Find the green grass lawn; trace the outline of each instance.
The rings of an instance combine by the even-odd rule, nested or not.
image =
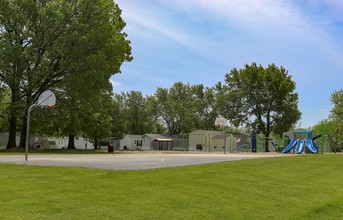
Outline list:
[[[113,171],[77,168],[28,166],[20,165],[0,165],[0,219],[343,219],[343,155],[332,155],[310,155],[290,157],[267,158],[183,167],[133,171]]]

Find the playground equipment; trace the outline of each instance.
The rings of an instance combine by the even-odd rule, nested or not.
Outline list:
[[[315,141],[313,140],[319,137],[312,138],[312,131],[294,131],[293,139],[292,139],[287,147],[283,149],[282,153],[289,153],[295,146],[295,152],[298,154],[302,153],[304,149],[305,145],[311,153],[318,153],[319,144],[318,144],[312,141]]]

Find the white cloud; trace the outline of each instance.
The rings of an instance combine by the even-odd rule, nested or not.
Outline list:
[[[180,0],[176,0],[172,1],[169,1],[169,6],[175,3],[181,7],[186,7],[198,10],[200,9],[204,13],[213,17],[225,17],[229,23],[234,23],[238,22],[237,25],[244,23],[250,28],[254,28],[258,29],[261,27],[265,27],[269,29],[271,25],[275,27],[281,25],[283,28],[290,25],[290,28],[303,25],[302,19],[301,15],[290,2],[286,1],[254,0],[255,1],[247,0],[218,0],[214,1],[210,0],[190,0],[186,1]]]
[[[111,77],[110,82],[112,85],[113,89],[114,89],[121,86],[121,83],[119,82],[114,81]]]
[[[123,17],[127,24],[127,28],[132,32],[138,33],[139,36],[157,40],[160,39],[160,35],[164,38],[169,39],[187,47],[193,47],[192,38],[183,30],[181,30],[179,26],[168,19],[168,15],[164,14],[163,11],[155,10],[153,8],[146,6],[150,3],[140,2],[136,4],[133,2],[129,2],[123,1],[120,5],[120,7],[124,8],[123,13]]]
[[[306,13],[303,9],[296,5],[294,1],[286,0],[229,0],[190,0],[186,1],[182,0],[175,0],[166,2],[171,7],[188,8],[188,10],[197,10],[202,13],[207,15],[203,17],[211,17],[217,19],[224,19],[230,25],[236,26],[239,28],[254,32],[259,35],[264,37],[272,41],[277,41],[281,44],[288,41],[290,45],[297,43],[301,45],[306,43],[312,49],[317,49],[338,64],[342,66],[343,54],[336,48],[341,48],[340,42],[337,42],[331,35],[326,26],[328,21],[321,20],[315,16]],[[335,6],[343,9],[343,5],[342,1],[326,0],[326,4],[331,7]]]
[[[210,19],[214,20],[226,25],[250,32],[252,36],[256,33],[256,38],[270,39],[273,43],[277,42],[281,45],[286,45],[286,47],[291,47],[295,45],[308,45],[307,47],[318,51],[313,53],[324,53],[326,58],[334,60],[338,65],[342,65],[343,55],[337,48],[341,48],[340,43],[334,40],[330,33],[325,29],[328,21],[320,19],[308,13],[297,5],[295,1],[285,0],[215,0],[190,0],[148,1],[131,1],[119,0],[119,4],[123,11],[123,16],[127,24],[128,34],[132,36],[149,39],[150,41],[159,41],[162,39],[168,39],[191,49],[200,55],[213,54],[213,50],[220,49],[223,42],[218,42],[209,35],[205,36],[200,34],[195,30],[175,18],[177,13],[190,15],[191,13],[199,23],[208,21]],[[323,4],[333,8],[343,9],[343,5],[342,1],[326,0]]]

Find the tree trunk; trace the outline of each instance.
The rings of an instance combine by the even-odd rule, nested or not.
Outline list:
[[[18,116],[17,107],[18,106],[16,106],[19,99],[19,93],[17,90],[13,90],[11,87],[12,96],[11,94],[10,112],[10,123],[9,134],[8,143],[6,149],[12,148],[16,148],[17,147],[16,142],[17,122]]]
[[[98,144],[99,140],[96,138],[94,138],[94,149],[98,149]]]
[[[67,149],[76,149],[75,146],[75,139],[74,141],[75,135],[69,135],[68,145]]]
[[[15,148],[17,147],[16,142],[16,131],[17,121],[17,117],[14,113],[13,115],[12,113],[10,121],[9,135],[8,142],[6,148],[7,149],[11,148]]]
[[[269,109],[266,117],[266,130],[265,139],[266,137],[265,144],[265,152],[269,152],[269,147],[268,149],[269,141],[269,136],[271,132],[271,124],[270,111]]]

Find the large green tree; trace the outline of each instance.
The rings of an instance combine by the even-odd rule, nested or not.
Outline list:
[[[144,97],[142,93],[138,91],[132,91],[128,92],[122,92],[114,95],[114,100],[113,125],[113,132],[114,136],[122,136],[126,134],[137,134],[154,133],[159,132],[160,125],[159,125],[157,117],[155,115],[153,106],[154,100],[151,96]]]
[[[0,132],[5,131],[7,128],[8,130],[8,109],[10,101],[10,96],[8,88],[1,85],[0,86]]]
[[[332,104],[333,104],[333,108],[332,108],[330,116],[333,121],[333,135],[336,143],[339,143],[343,141],[343,89],[341,89],[333,92],[330,99]]]
[[[333,132],[334,125],[334,121],[326,119],[325,120],[321,120],[320,122],[313,126],[311,130],[312,130],[313,134],[316,135],[324,133],[332,134]]]
[[[203,85],[199,84],[200,85],[195,85],[191,87],[191,90],[193,94],[192,99],[194,110],[193,123],[194,121],[194,129],[198,129],[213,130],[217,129],[217,126],[215,125],[215,121],[219,114],[217,102],[217,94],[215,88],[205,87]]]
[[[193,125],[193,119],[195,115],[194,107],[192,97],[191,87],[189,84],[185,84],[181,82],[177,82],[170,88],[158,88],[155,94],[156,100],[156,107],[158,110],[158,114],[161,119],[163,124],[167,127],[169,134],[174,135],[178,135],[182,133],[186,133],[190,132]]]
[[[155,94],[156,102],[156,113],[163,123],[167,128],[169,133],[173,135],[177,135],[190,132],[195,129],[214,129],[215,127],[214,123],[218,113],[216,102],[216,95],[213,88],[206,88],[202,85],[192,85],[179,82],[175,82],[171,88],[158,88]]]
[[[126,39],[127,35],[122,31],[125,25],[121,17],[121,10],[112,0],[96,0],[92,1],[84,0],[39,0],[35,1],[29,0],[0,0],[0,82],[10,87],[11,101],[9,109],[10,127],[9,141],[7,147],[15,147],[15,136],[18,126],[18,119],[22,119],[21,139],[25,140],[26,112],[30,105],[36,101],[41,93],[48,89],[66,89],[62,82],[74,80],[74,84],[78,83],[78,77],[102,84],[112,75],[120,71],[120,67],[122,62],[131,60],[130,51],[130,42]]]
[[[112,127],[112,123],[113,119],[112,120],[113,108],[113,101],[112,97],[107,92],[103,92],[100,94],[98,94],[96,102],[88,103],[93,106],[96,104],[96,108],[89,107],[88,114],[85,110],[82,118],[83,121],[81,129],[83,135],[89,139],[94,141],[94,147],[96,148],[99,146],[97,142],[103,138],[106,138],[111,136]]]
[[[126,133],[127,134],[143,134],[145,129],[144,128],[144,122],[147,121],[145,105],[145,99],[141,92],[137,91],[131,91],[126,93],[122,91],[120,94],[116,94],[115,97],[116,106],[120,112],[117,116],[114,122],[118,130],[122,125],[122,134]],[[118,116],[120,116],[120,120],[118,120]]]
[[[284,67],[277,67],[274,63],[265,68],[261,65],[254,63],[250,65],[246,64],[244,68],[240,69],[234,68],[225,77],[225,85],[221,86],[221,84],[217,85],[220,89],[219,101],[222,115],[228,119],[235,126],[249,126],[255,132],[264,134],[268,138],[271,132],[280,133],[289,129],[300,119],[301,114],[298,109],[298,95],[295,91],[295,83]],[[268,145],[266,144],[265,150],[268,151]]]

